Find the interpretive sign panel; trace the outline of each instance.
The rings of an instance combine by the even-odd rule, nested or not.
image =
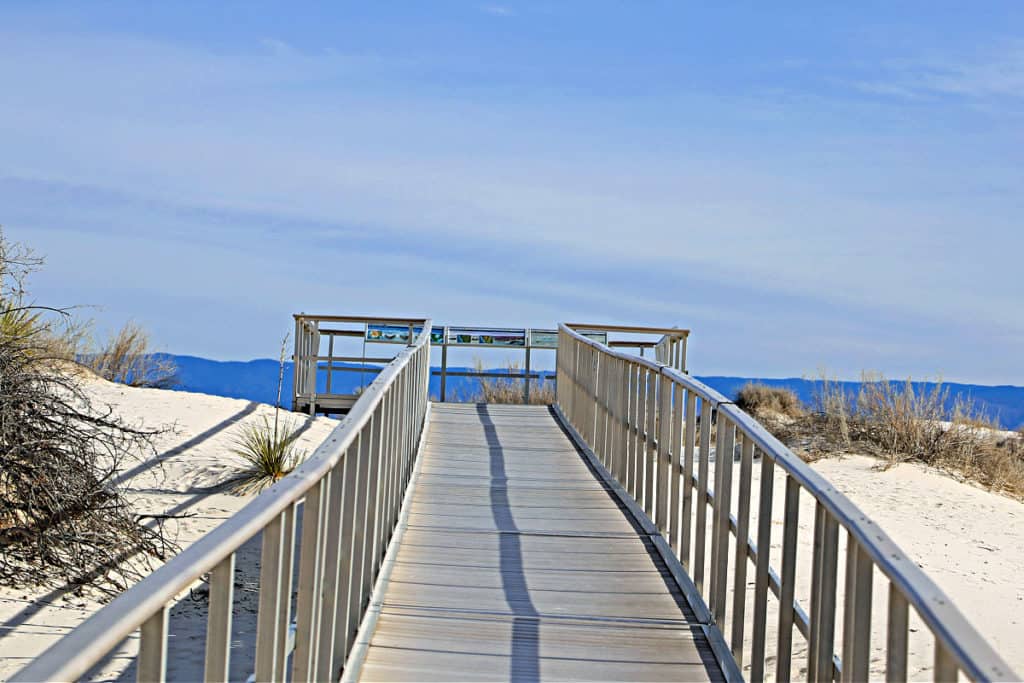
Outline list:
[[[524,347],[526,343],[526,332],[522,329],[497,329],[475,328],[448,328],[448,335],[447,344],[453,345],[512,347]]]
[[[381,343],[400,343],[409,344],[409,325],[367,324],[366,335],[366,341]],[[431,344],[442,344],[444,337],[444,327],[431,327]],[[417,335],[422,331],[422,326],[413,326],[413,334]]]

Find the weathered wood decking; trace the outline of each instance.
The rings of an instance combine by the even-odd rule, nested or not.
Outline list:
[[[705,638],[660,557],[545,407],[434,404],[421,462],[397,548],[392,549],[390,576],[370,608],[378,614],[375,629],[361,644],[366,651],[359,676],[364,680],[621,680],[668,681],[721,680],[721,674]]]

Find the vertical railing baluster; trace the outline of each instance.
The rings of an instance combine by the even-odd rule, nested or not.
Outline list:
[[[697,396],[695,392],[686,390],[684,442],[683,447],[682,502],[681,529],[679,556],[681,562],[688,571],[692,571],[690,557],[692,516],[694,456],[696,433],[696,408]]]
[[[657,454],[655,449],[657,404],[657,374],[645,368],[645,388],[644,399],[645,423],[644,432],[645,436],[644,445],[644,509],[649,517],[654,518],[655,467]]]
[[[752,627],[751,668],[750,680],[759,683],[764,680],[767,610],[767,600],[770,583],[769,575],[772,525],[772,511],[774,484],[774,461],[769,458],[767,454],[762,454],[758,508],[757,556],[755,580],[754,609],[754,618]]]
[[[735,427],[727,416],[720,411],[718,421],[718,431],[715,455],[716,488],[714,493],[716,514],[714,522],[712,541],[712,551],[711,602],[710,607],[716,623],[722,626],[726,613],[726,599],[728,579],[731,496]]]
[[[294,540],[296,524],[297,503],[293,503],[282,514],[283,528],[281,562],[281,573],[280,586],[278,594],[278,620],[276,645],[277,651],[274,658],[275,667],[274,680],[284,681],[288,654],[287,650],[288,636],[291,619],[291,601],[293,582],[293,573],[295,549]]]
[[[228,681],[230,666],[230,653],[234,580],[235,554],[231,553],[211,571],[209,581],[209,600],[204,673],[204,680],[208,683]]]
[[[781,566],[779,605],[779,622],[776,670],[776,681],[790,681],[792,650],[797,540],[799,528],[799,484],[792,475],[787,475],[786,480],[783,539]]]
[[[339,460],[330,473],[330,487],[326,490],[327,502],[322,507],[325,513],[321,533],[323,537],[321,543],[324,549],[318,589],[314,594],[320,596],[314,615],[318,642],[311,653],[313,663],[311,680],[321,680],[330,676],[336,642],[336,630],[343,626],[339,618],[338,602],[348,599],[347,586],[341,578],[340,569],[342,556],[351,553],[342,541],[342,519],[345,489],[346,455]]]
[[[363,520],[365,490],[361,485],[363,480],[362,433],[359,434],[341,460],[345,465],[343,501],[339,539],[340,549],[338,573],[339,580],[335,619],[336,624],[332,660],[330,671],[332,679],[338,675],[347,656],[359,620],[358,587],[361,583],[361,527]]]
[[[378,526],[380,489],[379,484],[381,473],[381,438],[383,430],[383,414],[382,405],[378,404],[373,416],[369,442],[370,446],[368,466],[366,534],[364,555],[360,607],[360,614],[366,608],[371,595],[376,574],[378,555]]]
[[[871,559],[851,535],[847,536],[847,557],[844,605],[843,651],[842,662],[842,682],[847,683],[855,683],[868,680],[870,651],[873,564]]]
[[[935,642],[935,648],[933,680],[939,683],[955,683],[958,679],[958,666],[955,659],[949,651],[942,643],[937,636]]]
[[[711,431],[713,419],[712,415],[713,407],[707,399],[702,398],[700,412],[700,449],[698,467],[698,488],[696,500],[696,512],[694,562],[692,570],[694,582],[699,592],[703,595],[705,568],[707,512],[708,504],[708,485]]]
[[[812,608],[817,601],[817,608],[812,610],[811,637],[809,645],[809,680],[833,680],[834,637],[835,629],[838,550],[838,523],[819,502],[818,506],[822,511],[821,521],[822,525],[820,557],[818,564],[818,584],[816,588],[812,585]]]
[[[284,551],[283,545],[287,512],[281,512],[262,531],[262,545],[257,625],[255,676],[257,681],[276,681],[276,657],[278,652],[280,601],[279,596],[283,589],[282,584],[282,558]]]
[[[669,483],[669,541],[674,553],[678,556],[680,545],[680,478],[683,440],[682,429],[684,398],[684,391],[682,386],[670,380],[669,385],[672,396],[671,425],[671,440],[669,450],[670,459],[668,463]]]
[[[748,559],[747,555],[750,515],[750,501],[754,445],[752,439],[744,433],[742,444],[737,517],[736,548],[733,585],[734,589],[731,623],[731,651],[738,666],[742,667],[745,623],[746,585]]]
[[[327,494],[331,485],[331,476],[330,472],[306,494],[303,510],[303,519],[296,614],[296,639],[292,667],[292,679],[298,681],[312,680],[316,676],[313,667],[320,638],[316,617],[322,569],[325,534],[323,529]]]
[[[671,384],[662,371],[656,374],[658,390],[657,428],[656,473],[657,480],[656,495],[656,507],[655,522],[662,535],[667,537],[669,531],[668,516],[668,498],[671,430],[671,402],[672,397]]]
[[[148,619],[140,626],[140,648],[138,657],[137,680],[141,683],[161,683],[166,680],[168,621],[168,609],[165,605]]]
[[[909,606],[907,601],[894,583],[890,583],[889,594],[887,634],[887,656],[886,679],[889,683],[904,683],[907,679],[907,661],[909,617]]]
[[[629,369],[630,377],[629,418],[628,431],[629,442],[627,456],[628,461],[627,468],[627,489],[635,500],[640,500],[640,489],[638,485],[637,468],[639,441],[638,431],[639,399],[640,394],[639,383],[639,365],[630,363]]]

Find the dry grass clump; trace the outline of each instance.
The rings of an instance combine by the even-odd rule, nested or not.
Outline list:
[[[86,353],[78,353],[79,362],[81,362],[101,377],[110,381],[137,387],[170,388],[177,384],[177,368],[169,358],[152,352],[149,333],[136,323],[129,321],[94,352]]]
[[[743,410],[753,416],[759,418],[771,418],[781,416],[795,418],[803,416],[805,412],[801,403],[795,392],[787,388],[781,387],[773,387],[760,383],[748,383],[740,389],[735,398],[735,404]]]
[[[485,378],[480,379],[480,387],[475,393],[462,397],[463,402],[480,403],[507,404],[526,404],[526,397],[524,391],[524,380],[513,378]],[[532,381],[530,386],[529,405],[549,405],[554,403],[556,398],[554,383],[549,381]],[[518,362],[511,362],[506,365],[509,375],[520,374],[522,370]],[[475,360],[475,368],[477,372],[484,372],[483,361]]]
[[[995,422],[970,402],[959,398],[950,404],[949,388],[939,382],[929,389],[917,388],[910,379],[902,383],[887,380],[877,373],[863,373],[859,388],[855,393],[823,374],[819,380],[814,403],[815,411],[789,424],[773,427],[778,437],[811,459],[837,453],[860,452],[883,458],[889,465],[909,461],[917,461],[953,472],[997,490],[1024,498],[1024,437],[1006,437]]]

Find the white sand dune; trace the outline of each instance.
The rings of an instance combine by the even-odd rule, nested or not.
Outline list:
[[[822,460],[812,465],[880,524],[924,569],[1019,672],[1024,672],[1024,648],[1018,647],[1024,628],[1024,505],[919,465],[903,465],[884,471],[877,469],[878,461],[862,456]],[[97,381],[89,385],[97,399],[116,405],[124,419],[154,427],[175,425],[175,431],[161,437],[158,456],[130,465],[122,476],[138,512],[153,514],[191,514],[188,518],[167,521],[167,531],[184,548],[252,499],[206,490],[229,476],[238,460],[228,451],[240,424],[272,415],[273,407],[237,400],[191,393],[129,388]],[[0,680],[4,680],[99,608],[101,603],[88,595],[69,594],[62,591],[0,588]],[[183,681],[201,678],[205,624],[205,603],[186,595],[172,608],[169,677]],[[257,538],[239,552],[236,599],[232,679],[242,680],[252,671],[249,644],[255,628],[255,586],[259,544]],[[94,679],[134,680],[132,660],[138,646],[134,637],[94,672]],[[930,649],[921,626],[911,642],[911,675],[921,679],[930,667]],[[311,452],[338,422],[320,418],[304,424],[300,446]],[[802,536],[810,540],[814,509],[806,496],[801,509]],[[884,661],[881,631],[874,634],[873,671],[879,674]],[[876,574],[875,610],[884,614],[884,585]],[[798,572],[798,598],[807,591],[809,569],[803,565]],[[781,520],[781,486],[777,486],[776,517]],[[801,558],[811,557],[808,542],[798,550]],[[781,527],[771,550],[778,557]],[[796,657],[803,659],[806,653],[797,646]]]

